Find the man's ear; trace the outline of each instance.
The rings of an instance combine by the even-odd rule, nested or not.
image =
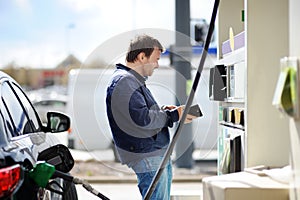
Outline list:
[[[146,53],[142,52],[140,53],[139,53],[137,57],[140,62],[143,62],[146,57],[145,58],[145,54]]]

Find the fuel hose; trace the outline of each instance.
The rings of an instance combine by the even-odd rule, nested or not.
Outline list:
[[[215,0],[209,27],[205,42],[204,47],[200,61],[195,78],[194,79],[190,94],[189,95],[186,102],[184,111],[182,117],[170,143],[166,151],[159,167],[154,177],[153,178],[151,183],[145,195],[144,200],[149,200],[151,197],[158,183],[158,181],[162,174],[165,167],[168,162],[168,160],[172,153],[175,145],[181,133],[184,124],[185,118],[186,118],[190,108],[195,95],[195,92],[197,88],[205,62],[209,46],[213,34],[215,21],[219,5],[220,0]]]

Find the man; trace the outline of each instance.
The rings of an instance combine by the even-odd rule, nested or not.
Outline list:
[[[163,47],[158,40],[146,35],[140,35],[131,41],[126,57],[126,66],[118,63],[107,90],[106,104],[107,108],[107,114],[114,141],[121,163],[133,169],[137,176],[140,193],[144,197],[161,162],[170,140],[168,127],[172,127],[174,122],[179,121],[183,112],[184,106],[167,106],[160,108],[145,83],[147,77],[152,75],[154,70],[159,67],[158,62],[163,51]],[[170,199],[170,190],[172,178],[172,168],[170,159],[150,199],[159,200],[166,200]],[[190,122],[191,120],[188,115],[186,122]]]

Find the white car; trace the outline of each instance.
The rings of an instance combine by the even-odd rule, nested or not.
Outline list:
[[[70,118],[62,113],[56,112],[47,112],[47,123],[42,123],[37,113],[27,95],[18,83],[8,75],[0,70],[0,94],[1,98],[0,105],[0,176],[1,183],[0,192],[0,199],[13,199],[17,200],[24,199],[34,199],[77,200],[77,192],[74,184],[60,179],[52,179],[49,183],[46,179],[47,189],[51,184],[51,190],[44,190],[45,187],[32,180],[42,180],[47,177],[48,172],[36,174],[32,178],[29,174],[38,161],[45,161],[51,163],[61,171],[66,172],[70,171],[69,167],[74,166],[74,160],[64,156],[65,152],[60,149],[65,149],[56,136],[58,136],[69,129],[70,125]],[[53,188],[63,193],[61,194],[53,192]],[[62,168],[59,166],[67,166],[68,168]],[[54,155],[56,159],[51,156]]]

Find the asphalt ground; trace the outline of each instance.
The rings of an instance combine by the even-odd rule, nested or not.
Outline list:
[[[84,179],[91,183],[136,183],[136,177],[133,171],[126,166],[114,160],[114,156],[112,151],[108,150],[88,152],[87,151],[71,150],[73,156],[75,161],[75,164],[73,168],[70,172],[72,176]],[[181,168],[177,168],[175,164],[173,164],[173,182],[183,183],[188,182],[201,182],[204,177],[213,176],[217,174],[217,162],[213,155],[212,158],[199,159],[195,159],[194,165],[191,169]]]

